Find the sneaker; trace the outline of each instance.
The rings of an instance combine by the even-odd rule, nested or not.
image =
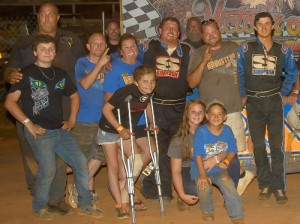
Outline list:
[[[93,198],[92,197],[93,203],[94,203],[99,201],[99,197],[97,192],[94,191],[94,192],[91,191],[92,196]]]
[[[53,220],[53,214],[49,212],[48,212],[47,208],[43,208],[45,209],[42,209],[38,211],[34,211],[34,216],[40,219],[45,220]]]
[[[154,168],[154,166],[153,162],[150,162],[148,165],[142,172],[143,175],[148,176],[150,175]]]
[[[232,223],[235,224],[244,224],[244,219],[242,218],[238,218],[240,219],[232,219]]]
[[[237,191],[239,195],[242,195],[248,186],[249,186],[251,182],[254,178],[254,173],[250,171],[246,170],[245,171],[245,175],[244,177],[239,179],[238,185],[237,187]]]
[[[279,204],[283,204],[287,203],[288,200],[286,194],[285,196],[285,192],[281,189],[279,189],[274,191],[273,192],[273,193],[275,197],[277,203]]]
[[[268,200],[270,198],[271,192],[269,188],[267,187],[266,187],[262,189],[259,195],[259,199],[262,200]]]
[[[202,212],[202,219],[205,221],[214,221],[214,213],[213,212],[209,213]]]
[[[180,211],[186,211],[190,210],[190,206],[183,201],[183,200],[178,197],[177,200],[177,209]]]
[[[127,212],[121,211],[121,209],[117,207],[116,210],[116,215],[118,219],[125,219],[129,218],[129,212]]]
[[[72,208],[77,208],[78,200],[78,194],[75,184],[69,184],[67,188],[68,188],[69,195],[68,199],[69,203]]]
[[[60,201],[62,202],[59,202],[55,204],[48,204],[48,212],[53,213],[58,213],[63,216],[65,215],[69,215],[72,214],[72,210],[70,206],[66,203],[64,201]]]
[[[85,215],[95,218],[103,218],[104,216],[103,211],[101,209],[92,207],[90,208],[83,209],[79,208],[79,215]]]

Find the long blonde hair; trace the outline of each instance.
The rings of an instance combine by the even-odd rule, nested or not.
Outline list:
[[[188,113],[189,109],[192,104],[198,104],[203,106],[203,108],[204,110],[206,106],[205,105],[200,99],[191,99],[190,101],[186,103],[184,111],[183,118],[177,131],[173,138],[180,137],[178,138],[182,138],[182,143],[183,143],[181,148],[182,152],[182,159],[185,160],[189,160],[192,158],[192,154],[189,135],[190,135],[190,127]],[[203,124],[205,121],[205,115],[204,118],[202,122],[199,124]]]

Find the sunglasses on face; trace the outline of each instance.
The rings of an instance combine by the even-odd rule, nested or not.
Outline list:
[[[201,21],[201,25],[203,25],[215,22],[215,20],[213,19],[209,19],[207,20],[203,20]]]

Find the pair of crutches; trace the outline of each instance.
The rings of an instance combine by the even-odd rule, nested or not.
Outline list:
[[[127,102],[128,115],[129,119],[129,129],[131,134],[130,138],[131,146],[132,159],[125,159],[124,153],[124,149],[123,140],[120,136],[121,155],[122,161],[126,174],[129,198],[132,214],[132,223],[135,224],[136,222],[134,203],[134,186],[133,171],[134,161],[135,157],[134,156],[135,152],[134,151],[132,123],[130,104],[130,101],[132,98],[131,94],[125,98],[124,102]],[[159,153],[157,133],[155,118],[153,107],[153,101],[151,96],[150,103],[152,115],[156,148],[156,152],[152,150],[151,140],[150,139],[150,135],[153,130],[151,130],[148,124],[147,114],[145,109],[145,113],[146,126],[147,136],[150,154],[154,167],[155,176],[158,192],[160,207],[160,216],[164,216],[165,214],[162,196],[161,185],[159,166]],[[118,108],[118,121],[121,126],[121,120],[120,111]]]

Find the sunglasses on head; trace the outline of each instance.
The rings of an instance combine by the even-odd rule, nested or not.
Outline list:
[[[213,19],[209,19],[207,20],[203,20],[201,21],[201,25],[207,24],[215,22],[215,20]]]

